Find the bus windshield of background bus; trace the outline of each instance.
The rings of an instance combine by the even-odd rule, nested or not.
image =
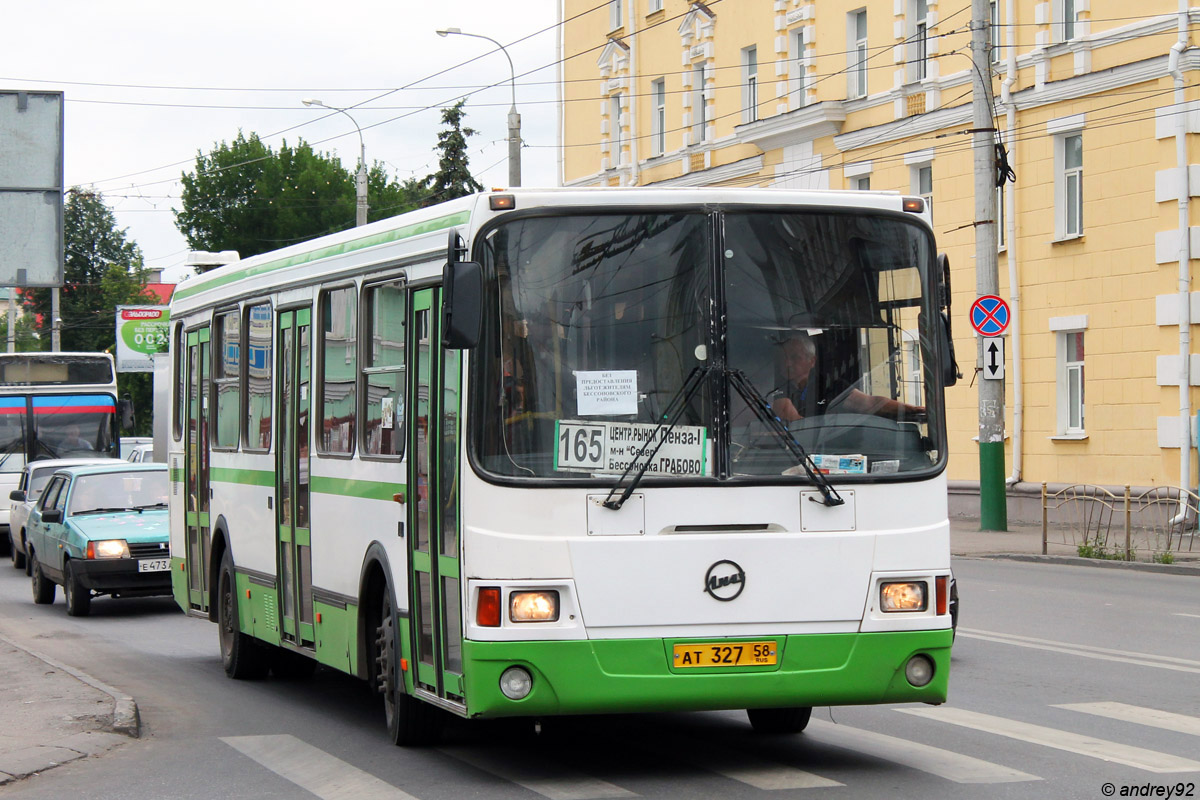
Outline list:
[[[731,210],[720,214],[686,212],[522,218],[489,233],[481,256],[497,280],[497,307],[481,350],[485,387],[474,441],[480,466],[504,477],[612,479],[657,446],[645,478],[809,480],[790,449],[729,382],[734,370],[752,387],[750,402],[765,404],[825,474],[851,477],[934,471],[940,464],[941,391],[932,358],[934,308],[928,290],[934,257],[929,231],[900,215],[860,212]],[[708,375],[683,406],[676,425],[666,437],[655,429],[692,372],[699,367]]]

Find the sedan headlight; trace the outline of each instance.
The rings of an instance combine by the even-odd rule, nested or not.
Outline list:
[[[557,591],[551,590],[531,591],[513,592],[510,596],[510,620],[514,622],[552,622],[558,620],[558,605],[559,595]]]
[[[880,610],[884,612],[919,612],[924,611],[928,608],[927,593],[927,583],[918,581],[890,582],[882,584],[880,590]]]
[[[93,542],[89,542],[87,549],[87,558],[92,559],[119,558],[129,558],[130,554],[126,540],[100,540]]]

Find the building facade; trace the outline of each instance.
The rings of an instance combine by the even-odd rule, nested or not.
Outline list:
[[[992,0],[990,32],[991,87],[997,139],[1017,180],[997,190],[1000,293],[1014,309],[1006,353],[1006,465],[1014,482],[1196,487],[1195,441],[1200,379],[1200,344],[1192,345],[1193,321],[1200,322],[1200,294],[1192,292],[1192,254],[1200,254],[1200,182],[1200,52],[1190,44],[1200,13],[1151,0],[1140,15],[1112,0]],[[976,297],[970,0],[610,0],[561,0],[561,179],[565,186],[702,185],[898,191],[929,200],[940,247],[952,262],[955,340],[964,379],[947,391],[952,481],[978,481],[978,345],[967,314]]]

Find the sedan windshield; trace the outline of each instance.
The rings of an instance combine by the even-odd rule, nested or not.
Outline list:
[[[72,515],[104,510],[133,510],[160,507],[165,507],[168,499],[167,470],[156,471],[112,472],[77,476],[70,490],[68,513]]]
[[[941,391],[933,365],[932,238],[913,218],[880,212],[789,211],[725,211],[529,217],[504,223],[485,236],[479,257],[498,287],[482,347],[482,386],[472,447],[485,472],[511,478],[593,479],[609,484],[632,465],[649,479],[811,481],[798,453],[807,452],[819,472],[858,479],[938,468]],[[680,404],[674,426],[661,425],[673,404]]]

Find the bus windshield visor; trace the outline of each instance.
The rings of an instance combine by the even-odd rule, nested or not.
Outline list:
[[[752,212],[731,209],[723,213],[688,212],[529,217],[502,224],[487,234],[478,255],[495,280],[485,338],[475,357],[483,359],[473,444],[480,467],[493,475],[516,478],[604,480],[644,469],[644,479],[812,482],[797,453],[808,453],[813,470],[858,481],[895,473],[932,472],[941,466],[941,386],[937,383],[932,238],[927,229],[900,214],[796,210]]]

